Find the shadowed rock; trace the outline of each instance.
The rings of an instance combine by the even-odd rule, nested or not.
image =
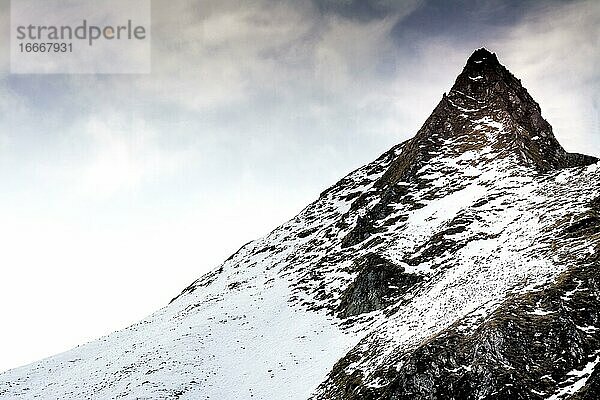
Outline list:
[[[374,311],[385,308],[394,303],[414,285],[423,279],[420,275],[405,273],[405,269],[375,254],[368,254],[357,262],[360,271],[358,275],[348,288],[343,292],[338,310],[339,315],[344,318]]]

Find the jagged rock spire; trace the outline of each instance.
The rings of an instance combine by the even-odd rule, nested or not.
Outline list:
[[[503,134],[498,136],[494,144],[501,153],[515,155],[518,163],[531,166],[541,171],[590,164],[598,160],[592,157],[567,153],[556,139],[551,126],[541,115],[541,108],[522,85],[521,81],[511,74],[498,60],[497,55],[481,47],[470,56],[462,72],[457,78],[449,96],[456,105],[472,111],[473,116],[492,119],[503,126]],[[474,110],[480,110],[479,114]]]
[[[498,60],[497,56],[484,48],[476,50],[469,58],[463,70],[458,76],[448,95],[444,95],[441,101],[414,138],[407,142],[402,152],[380,181],[380,185],[389,185],[399,181],[414,180],[416,172],[437,156],[458,156],[467,151],[479,151],[487,157],[473,161],[477,163],[489,163],[499,160],[511,159],[512,165],[531,167],[541,172],[568,167],[587,165],[597,162],[596,158],[584,155],[567,153],[556,139],[549,123],[541,116],[541,108],[522,85],[520,80],[513,76]]]
[[[475,51],[469,58],[462,72],[457,78],[455,83],[451,91],[459,91],[480,101],[484,101],[494,94],[494,90],[499,82],[509,82],[516,87],[521,83],[512,81],[516,79],[499,62],[495,54],[483,48]]]

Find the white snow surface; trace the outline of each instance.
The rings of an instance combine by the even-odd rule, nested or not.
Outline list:
[[[307,398],[316,385],[325,377],[331,365],[349,349],[353,336],[343,333],[325,313],[305,312],[289,303],[289,289],[284,280],[261,281],[247,285],[243,290],[225,290],[225,278],[206,287],[201,296],[190,296],[189,302],[176,302],[129,328],[24,368],[12,370],[2,375],[1,398],[23,397],[27,398],[62,399],[96,398],[100,399],[127,398],[171,399],[176,397],[182,399],[238,399],[247,398],[272,399],[287,398],[296,399]]]

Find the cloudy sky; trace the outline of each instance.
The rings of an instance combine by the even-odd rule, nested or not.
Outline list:
[[[412,136],[453,82],[471,52],[482,45],[497,53],[499,58],[529,88],[565,149],[600,156],[599,96],[600,80],[600,4],[596,1],[446,0],[248,0],[152,1],[152,73],[148,75],[11,75],[9,55],[9,1],[0,0],[0,318],[0,370],[25,364],[126,326],[164,305],[201,274],[213,268],[244,243],[265,233],[295,214],[341,176],[371,160],[395,144]]]

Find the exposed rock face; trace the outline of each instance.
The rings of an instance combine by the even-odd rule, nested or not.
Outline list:
[[[468,60],[466,66],[415,137],[390,149],[375,161],[347,175],[296,216],[263,238],[248,243],[212,272],[195,281],[164,308],[135,325],[62,354],[0,374],[0,399],[61,398],[234,399],[553,399],[600,399],[600,264],[600,165],[595,157],[566,153],[556,140],[539,107],[515,77],[488,51],[480,48]]]
[[[567,396],[573,394],[575,384],[582,379],[582,372],[587,369],[594,370],[600,360],[600,339],[596,331],[600,315],[600,283],[598,275],[598,256],[593,256],[584,266],[572,268],[560,276],[556,283],[542,290],[509,298],[472,332],[461,332],[464,321],[460,321],[452,327],[442,332],[399,361],[402,365],[399,372],[386,371],[394,376],[389,387],[374,397],[384,399],[427,399],[432,398],[467,399],[545,399],[555,394]]]
[[[552,128],[541,115],[541,109],[518,80],[504,67],[498,61],[496,55],[484,49],[478,49],[468,60],[464,70],[458,77],[447,99],[450,104],[467,109],[482,109],[482,116],[491,109],[506,121],[511,134],[502,137],[497,146],[503,149],[503,155],[512,153],[518,155],[518,161],[526,165],[531,165],[542,172],[552,169],[588,165],[597,161],[594,157],[567,153],[558,142],[552,132]]]
[[[368,399],[499,399],[543,399],[550,398],[597,399],[598,395],[597,367],[600,362],[600,336],[597,332],[600,321],[600,260],[597,249],[595,255],[583,260],[580,266],[570,268],[551,285],[540,290],[510,297],[488,317],[474,321],[469,315],[426,341],[409,353],[398,353],[392,364],[377,371],[381,380],[390,381],[388,385],[375,388],[365,386],[356,375],[353,381],[343,374],[336,392],[328,392],[328,398]],[[584,385],[588,390],[579,392],[577,397],[569,397]],[[343,360],[334,371],[339,370],[350,360]]]
[[[342,318],[349,317],[382,309],[395,303],[399,298],[407,293],[414,285],[422,280],[422,276],[415,274],[406,274],[404,268],[394,264],[375,254],[368,254],[357,262],[360,271],[355,279],[341,295],[338,310]]]

